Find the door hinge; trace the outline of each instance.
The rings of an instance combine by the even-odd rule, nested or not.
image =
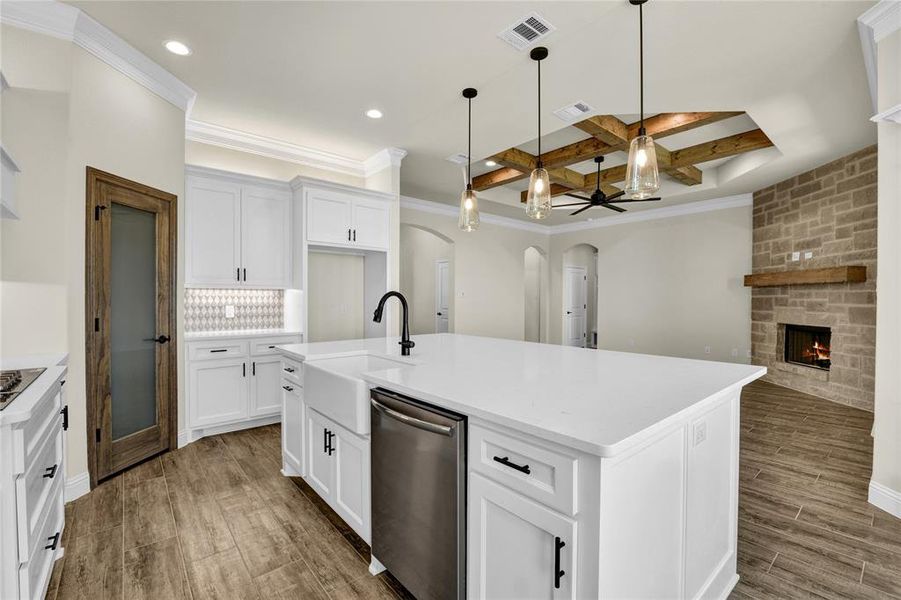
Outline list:
[[[96,443],[100,443],[101,439],[101,429],[99,428],[97,428],[95,432],[95,435]]]
[[[96,205],[94,211],[95,222],[100,220],[100,210],[104,210],[108,207],[101,205]]]
[[[99,332],[99,327],[100,329],[99,322],[99,318],[95,318],[94,321],[94,330],[95,332]]]

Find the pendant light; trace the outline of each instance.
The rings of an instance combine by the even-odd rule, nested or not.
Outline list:
[[[548,49],[544,47],[536,47],[530,53],[530,58],[538,63],[538,157],[536,167],[531,173],[528,190],[526,205],[526,212],[529,217],[535,219],[542,219],[551,214],[552,206],[550,185],[548,172],[543,166],[541,158],[541,80],[540,67],[541,61],[548,56]]]
[[[655,146],[652,137],[646,134],[644,126],[643,79],[643,18],[642,5],[648,0],[629,0],[631,4],[639,7],[640,67],[640,125],[637,136],[631,141],[627,166],[624,191],[626,197],[636,200],[642,200],[652,197],[659,189],[659,176]]]
[[[477,96],[477,90],[473,88],[465,88],[462,92],[463,97],[467,99],[468,103],[468,138],[466,188],[461,195],[459,222],[459,228],[464,231],[469,232],[478,229],[480,222],[477,194],[472,188],[471,163],[471,102],[473,98]]]

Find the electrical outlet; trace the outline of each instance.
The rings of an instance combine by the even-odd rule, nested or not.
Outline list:
[[[794,262],[796,262],[800,260],[800,252],[792,252],[791,259]]]
[[[813,256],[813,252],[811,251],[808,251],[804,252],[804,259],[807,260],[812,258]]]
[[[704,349],[704,353],[706,354],[710,354],[711,352],[711,347],[709,346],[705,346]]]
[[[706,440],[706,421],[701,421],[703,422],[696,423],[693,428],[693,445],[698,446]]]
[[[235,306],[231,305],[226,305],[225,308],[225,318],[235,318]]]
[[[731,352],[732,357],[738,357],[738,350],[737,348],[733,348]]]

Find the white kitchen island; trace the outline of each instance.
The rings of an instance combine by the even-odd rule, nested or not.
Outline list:
[[[283,451],[286,474],[301,475],[331,504],[368,543],[368,433],[364,423],[341,417],[331,421],[319,398],[316,409],[306,407],[303,394],[304,363],[365,354],[397,361],[360,375],[364,382],[463,414],[468,418],[467,598],[725,598],[737,581],[736,564],[740,388],[765,374],[763,367],[594,350],[451,334],[413,336],[412,356],[401,357],[396,337],[280,346],[286,372],[283,423]],[[313,438],[323,421],[358,464],[334,467],[326,478],[322,440]],[[359,486],[339,480],[343,473],[360,473]],[[500,455],[514,465],[530,465],[528,474],[497,460]],[[554,564],[556,545],[562,541],[558,565]],[[557,567],[566,575],[555,577]]]

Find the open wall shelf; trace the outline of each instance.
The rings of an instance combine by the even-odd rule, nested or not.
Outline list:
[[[782,271],[744,275],[744,286],[749,287],[767,287],[793,285],[802,285],[836,283],[857,283],[866,281],[866,266],[844,266],[826,268]]]

